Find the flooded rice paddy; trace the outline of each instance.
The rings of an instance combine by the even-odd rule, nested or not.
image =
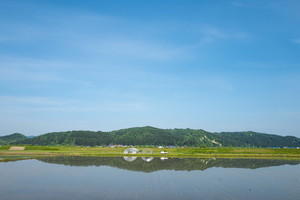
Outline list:
[[[84,199],[111,200],[115,199],[130,200],[134,199],[153,200],[167,199],[174,200],[184,199],[193,200],[216,200],[227,199],[236,200],[240,199],[273,200],[294,200],[300,198],[300,160],[278,160],[244,159],[186,158],[182,159],[177,158],[127,157],[116,157],[112,158],[104,157],[51,157],[31,159],[27,157],[1,157],[0,158],[0,200],[24,200],[41,199],[45,200],[62,199],[70,199],[75,200]]]

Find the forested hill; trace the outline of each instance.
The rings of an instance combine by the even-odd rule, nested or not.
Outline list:
[[[19,133],[15,133],[10,135],[0,137],[0,145],[4,145],[9,144],[15,142],[22,141],[28,138],[24,135]]]
[[[108,132],[80,131],[58,132],[44,134],[33,138],[24,138],[19,140],[15,140],[8,143],[13,144],[46,145],[70,145],[93,146],[116,144],[129,145],[168,145],[208,147],[219,147],[221,146],[226,147],[230,146],[237,147],[300,147],[300,139],[292,136],[283,136],[252,132],[229,132],[213,133],[202,130],[186,129],[161,129],[147,126],[145,127],[140,127],[124,129]],[[0,143],[2,137],[0,137]]]

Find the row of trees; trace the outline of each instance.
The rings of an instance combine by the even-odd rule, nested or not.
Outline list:
[[[109,132],[80,131],[58,132],[45,134],[34,138],[27,138],[13,143],[16,144],[47,145],[70,145],[93,146],[116,144],[131,145],[156,145],[201,146],[213,147],[224,146],[247,147],[296,147],[300,146],[300,139],[295,137],[285,137],[274,135],[252,132],[242,132],[220,133],[211,133],[203,130],[183,129],[160,129],[152,127],[140,127],[125,129]]]

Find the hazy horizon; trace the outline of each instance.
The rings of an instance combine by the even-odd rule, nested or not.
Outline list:
[[[101,1],[91,0],[83,1],[49,0],[41,1],[1,0],[0,5],[0,136],[18,132],[27,135],[38,135],[51,132],[77,130],[108,131],[132,127],[149,126],[161,128],[181,128],[202,129],[210,132],[233,131],[252,131],[270,134],[300,136],[300,2],[295,0],[280,1],[278,0],[254,1],[234,0],[201,1],[191,0],[182,1],[176,0],[154,1],[124,0]]]
[[[161,129],[188,129],[199,130],[203,130],[207,132],[215,133],[228,132],[253,132],[267,134],[272,134],[282,136],[295,136],[293,135],[284,135],[271,133],[259,132],[254,131],[250,130],[244,130],[220,131],[212,131],[201,129],[187,128],[189,127],[183,128],[177,128],[179,127],[173,128],[163,128],[151,126],[141,126],[137,127],[129,127],[117,129],[107,130],[87,130],[89,129],[83,130],[59,130],[50,132],[38,133],[32,134],[28,134],[20,132],[17,132],[8,134],[6,135],[17,134],[19,133],[24,135],[28,137],[33,136],[37,136],[54,132],[61,132],[78,131],[91,131],[98,132],[96,131],[107,132],[118,131],[118,130],[134,128],[149,127],[151,127]],[[5,135],[0,135],[0,137],[3,136],[7,136]],[[298,137],[298,138],[300,137],[296,136],[294,137]]]

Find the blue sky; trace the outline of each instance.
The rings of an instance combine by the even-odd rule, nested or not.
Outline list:
[[[295,0],[278,1],[274,0],[232,1],[153,0],[103,1],[90,0],[82,1],[51,0],[47,1],[29,1],[0,0],[0,135],[20,132],[30,136],[55,131],[80,130],[98,130],[107,131],[123,128],[148,125],[163,128],[187,128],[202,129],[213,132],[226,131],[245,131],[249,130],[276,134],[300,136],[300,2]]]

